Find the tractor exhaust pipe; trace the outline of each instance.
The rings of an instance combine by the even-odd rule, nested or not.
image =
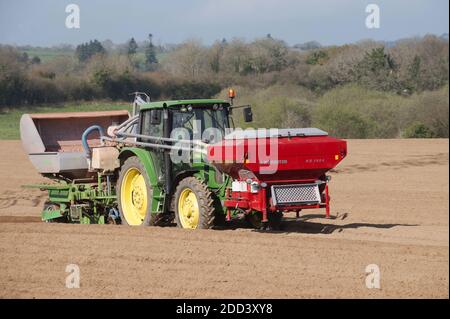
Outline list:
[[[169,201],[169,197],[172,191],[172,162],[170,156],[170,151],[165,151],[164,153],[165,173],[165,183],[166,199],[165,201],[166,209],[168,209],[170,205]],[[163,125],[164,129],[163,136],[165,138],[170,138],[171,131],[172,129],[171,120],[169,116],[169,112],[168,108],[164,108],[163,113],[163,121],[164,121]]]

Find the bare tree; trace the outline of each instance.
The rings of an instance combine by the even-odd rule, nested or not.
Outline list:
[[[200,41],[195,39],[192,39],[185,42],[172,52],[166,60],[166,62],[164,65],[164,69],[174,75],[189,78],[193,80],[198,79],[200,76],[202,71],[205,71],[206,64],[205,54],[206,56],[206,49],[202,45]]]

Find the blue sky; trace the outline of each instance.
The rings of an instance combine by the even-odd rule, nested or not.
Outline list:
[[[370,38],[377,40],[392,40],[431,33],[439,35],[448,32],[449,10],[449,2],[445,0],[313,0],[308,1],[296,0],[168,0],[161,1],[147,0],[34,0],[0,0],[0,43],[7,44],[55,45],[61,43],[77,44],[95,38],[101,40],[110,39],[117,43],[125,42],[132,37],[139,41],[144,40],[149,32],[153,33],[156,41],[163,43],[177,43],[190,38],[199,38],[207,45],[217,39],[238,37],[248,40],[264,36],[269,33],[274,37],[282,39],[292,44],[315,40],[326,45],[348,43]],[[381,24],[379,29],[366,29],[365,24],[366,14],[365,9],[368,3],[378,4],[380,8],[380,20]],[[66,15],[65,8],[70,3],[79,4],[81,29],[66,29],[65,24]]]

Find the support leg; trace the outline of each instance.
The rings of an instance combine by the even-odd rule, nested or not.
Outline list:
[[[329,197],[328,182],[325,187],[325,193],[326,197],[325,195],[326,201],[326,218],[330,218],[330,208]]]
[[[232,220],[231,219],[231,215],[230,208],[227,208],[226,219],[228,221]]]

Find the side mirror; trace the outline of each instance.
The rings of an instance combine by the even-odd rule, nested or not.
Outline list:
[[[153,125],[159,125],[161,122],[161,110],[151,110],[150,113],[150,123]]]
[[[248,123],[248,122],[252,122],[253,120],[253,115],[252,110],[250,106],[246,107],[243,110],[244,121]]]

